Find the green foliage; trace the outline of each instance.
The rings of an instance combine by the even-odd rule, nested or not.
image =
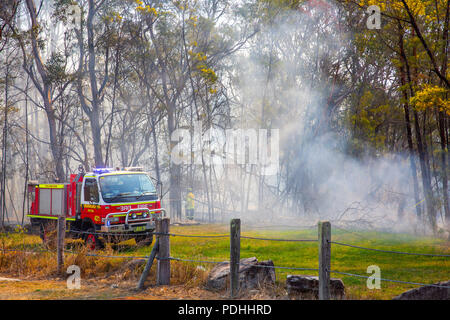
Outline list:
[[[59,53],[52,53],[51,57],[47,60],[46,67],[48,71],[48,79],[49,83],[61,84],[67,80],[69,76],[66,72],[65,69],[65,60],[63,56]]]
[[[435,108],[450,115],[450,99],[448,98],[450,91],[438,86],[424,85],[422,89],[417,92],[415,96],[410,99],[411,104],[415,106],[417,110],[423,111],[429,109]]]
[[[352,137],[349,141],[347,148],[347,152],[351,154],[359,157],[368,153],[374,155],[381,152],[382,153],[387,149],[386,140],[389,134],[389,122],[395,119],[401,120],[402,116],[401,109],[393,107],[395,106],[383,92],[379,90],[372,90],[366,89],[360,98],[356,96],[352,99],[359,99],[352,112],[348,114],[348,126],[352,133]]]

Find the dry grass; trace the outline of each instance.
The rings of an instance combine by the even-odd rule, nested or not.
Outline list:
[[[56,252],[51,250],[44,252],[44,248],[35,237],[25,236],[32,239],[26,239],[25,244],[17,248],[17,252],[13,251],[9,251],[13,244],[17,244],[17,239],[8,238],[2,247],[4,250],[0,249],[0,273],[12,277],[17,277],[23,279],[60,279],[65,276],[57,274]],[[71,252],[65,252],[65,268],[71,265],[76,265],[80,267],[82,279],[106,279],[110,282],[137,281],[141,275],[145,266],[146,260],[140,259],[106,258],[101,257],[89,256],[92,252],[78,240],[72,241],[68,240],[66,246],[66,250]],[[171,283],[175,285],[180,285],[187,289],[191,289],[195,287],[202,287],[207,280],[208,269],[191,264],[175,261],[171,263]],[[104,250],[98,251],[94,253],[103,256],[115,256],[120,255],[113,249],[111,245],[107,245]],[[156,263],[154,263],[147,280],[147,284],[155,283],[156,279]]]
[[[0,252],[0,274],[5,277],[15,277],[24,280],[19,282],[0,282],[0,299],[152,299],[173,299],[181,297],[192,299],[220,299],[221,295],[202,289],[207,277],[208,270],[193,265],[175,261],[171,263],[171,286],[156,287],[156,263],[153,265],[146,283],[146,289],[138,293],[134,290],[145,266],[146,260],[136,259],[106,258],[89,256],[90,250],[78,244],[69,244],[71,248],[78,247],[77,254],[66,254],[65,267],[76,265],[81,268],[82,290],[68,290],[65,281],[66,275],[57,275],[56,256],[54,252],[37,252],[33,253],[13,252]],[[108,245],[104,250],[95,252],[100,255],[119,255]]]
[[[54,262],[55,258],[53,254],[44,252],[40,253],[7,252],[0,255],[0,272],[19,277],[23,277],[27,278],[32,276],[38,278],[52,276],[56,271],[56,266]]]
[[[171,263],[171,283],[178,285],[183,285],[187,289],[197,287],[202,287],[206,282],[208,275],[208,269],[188,263],[178,262],[180,261],[175,261]]]

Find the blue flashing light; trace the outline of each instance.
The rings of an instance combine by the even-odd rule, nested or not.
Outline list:
[[[115,171],[111,168],[96,168],[92,171],[96,174],[99,174],[108,173],[112,171]]]

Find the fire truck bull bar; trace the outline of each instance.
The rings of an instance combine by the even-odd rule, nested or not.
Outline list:
[[[105,219],[105,224],[101,228],[101,232],[112,232],[110,233],[127,231],[138,232],[137,230],[129,227],[132,226],[135,224],[139,227],[145,227],[141,231],[146,231],[150,229],[154,229],[155,225],[153,221],[156,218],[166,217],[166,211],[164,208],[154,209],[151,210],[147,208],[136,208],[128,210],[126,213],[121,212],[113,213],[108,214]],[[148,212],[149,216],[146,218],[139,218],[133,219],[133,224],[130,224],[128,220],[130,216],[133,212]],[[111,224],[110,219],[116,216],[122,216],[125,214],[125,224]],[[143,226],[142,223],[146,224]],[[154,216],[157,215],[157,217]]]

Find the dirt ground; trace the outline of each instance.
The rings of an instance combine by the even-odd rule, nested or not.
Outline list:
[[[137,281],[123,281],[119,283],[115,283],[104,279],[97,279],[81,280],[81,289],[68,289],[66,281],[62,279],[48,280],[37,280],[9,278],[5,275],[0,275],[0,300],[64,300],[68,299],[83,300],[131,300],[135,299],[144,300],[160,300],[183,299],[201,300],[220,299],[227,299],[226,293],[215,293],[199,288],[187,288],[181,285],[175,286],[148,286],[145,290],[138,292],[133,289],[136,285]]]

